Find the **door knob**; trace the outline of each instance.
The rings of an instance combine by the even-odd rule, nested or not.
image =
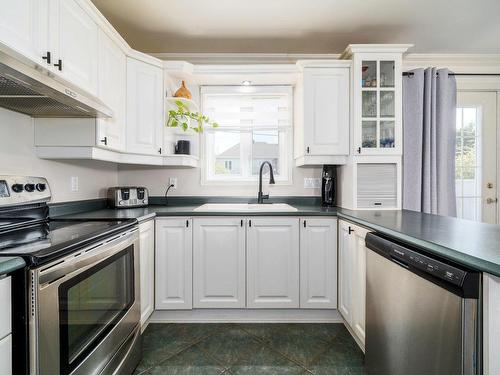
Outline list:
[[[487,198],[486,201],[487,204],[490,204],[497,203],[498,199],[496,198]]]

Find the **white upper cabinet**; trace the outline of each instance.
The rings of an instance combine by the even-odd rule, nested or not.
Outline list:
[[[162,151],[163,121],[164,117],[163,104],[163,72],[161,68],[152,65],[132,58],[127,58],[127,151],[132,153],[161,155]]]
[[[343,163],[349,153],[350,93],[350,62],[342,61],[335,61],[322,64],[309,63],[303,67],[302,80],[297,85],[295,125],[295,157],[297,165],[316,165],[332,163]]]
[[[284,218],[274,217],[272,218],[251,218],[248,222],[247,245],[247,307],[252,308],[299,308],[299,218]]]
[[[47,57],[48,19],[48,7],[47,0],[0,0],[0,7],[1,11],[0,20],[0,42],[3,44],[43,66],[48,64]],[[45,61],[42,57],[46,57]]]
[[[121,151],[125,149],[126,111],[126,91],[127,85],[126,81],[127,77],[126,72],[126,56],[119,46],[101,30],[99,33],[99,96],[104,103],[112,109],[114,114],[112,118],[107,119],[97,118],[97,135],[96,144],[99,146]]]
[[[344,58],[352,59],[353,63],[352,83],[353,93],[353,153],[359,155],[402,155],[402,55],[411,45],[350,45],[343,54]]]
[[[301,219],[300,232],[300,308],[337,308],[337,219],[333,218],[309,218],[307,219]]]
[[[52,51],[53,59],[53,69],[57,74],[78,87],[96,96],[98,92],[98,53],[99,49],[98,38],[99,28],[90,15],[74,0],[49,0],[49,46],[48,50]]]
[[[154,307],[154,251],[155,247],[154,224],[154,220],[150,220],[139,225],[140,245],[140,283],[141,327],[146,323],[149,317],[153,313]]]
[[[192,309],[192,221],[188,218],[157,218],[155,232],[155,306],[157,310],[174,309]]]
[[[194,276],[193,295],[193,305],[197,308],[245,308],[245,220],[241,218],[195,218],[194,223],[193,246],[193,270]]]

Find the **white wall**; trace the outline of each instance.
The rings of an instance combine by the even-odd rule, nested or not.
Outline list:
[[[107,187],[116,185],[118,172],[115,164],[93,161],[55,161],[39,159],[35,154],[33,121],[31,117],[0,108],[0,174],[13,175],[29,175],[42,176],[47,178],[53,194],[52,202],[57,202],[105,197]],[[71,176],[77,176],[79,180],[79,192],[71,192],[70,181]]]
[[[136,166],[119,166],[118,173],[118,181],[120,185],[133,185],[144,186],[148,188],[151,195],[164,195],[170,177],[178,177],[178,190],[170,189],[169,196],[179,195],[186,196],[257,196],[258,188],[258,182],[248,185],[242,186],[226,184],[227,185],[218,185],[202,186],[200,183],[200,169],[170,169]],[[276,185],[268,187],[265,179],[264,192],[268,192],[273,196],[317,196],[321,194],[320,189],[303,189],[303,177],[321,177],[321,168],[293,168],[292,178],[293,180],[293,185]]]

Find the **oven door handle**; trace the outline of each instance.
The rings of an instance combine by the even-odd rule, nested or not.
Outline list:
[[[115,239],[97,246],[92,246],[82,250],[82,254],[89,250],[89,254],[85,254],[75,257],[70,257],[63,261],[47,269],[40,271],[39,276],[39,282],[40,286],[61,279],[67,275],[75,272],[78,274],[123,250],[132,244],[138,239],[138,229],[135,228],[124,235],[121,235]]]

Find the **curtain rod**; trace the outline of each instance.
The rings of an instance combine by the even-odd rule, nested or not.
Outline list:
[[[500,74],[498,73],[451,73],[450,71],[449,75],[452,76],[500,76]],[[402,75],[405,76],[412,77],[414,74],[414,72],[403,72]]]

